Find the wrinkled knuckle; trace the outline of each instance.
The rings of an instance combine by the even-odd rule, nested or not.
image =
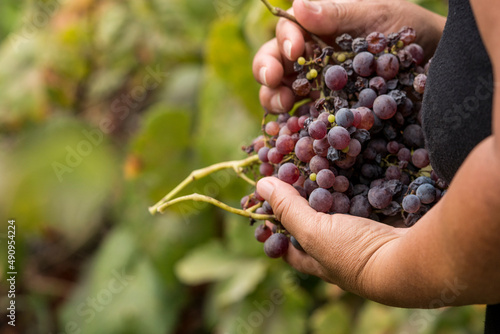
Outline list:
[[[332,11],[334,18],[335,19],[341,22],[348,18],[349,16],[349,12],[348,8],[345,4],[341,3],[331,3],[332,9]]]

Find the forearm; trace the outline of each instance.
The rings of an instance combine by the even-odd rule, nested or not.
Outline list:
[[[480,303],[500,303],[500,172],[500,164],[492,136],[479,144],[466,160],[458,172],[447,193],[440,202],[419,221],[417,225],[407,231],[404,235],[381,248],[369,262],[365,271],[368,284],[367,295],[383,303],[406,307],[423,307],[423,308]]]

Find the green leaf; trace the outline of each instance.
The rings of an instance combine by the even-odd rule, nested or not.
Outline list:
[[[216,296],[216,302],[219,307],[224,307],[241,300],[250,293],[254,291],[256,287],[264,278],[267,273],[268,263],[262,259],[257,259],[253,260],[250,259],[239,261],[238,265],[234,266],[234,274],[226,280],[219,283]]]
[[[259,102],[258,95],[259,86],[255,80],[252,73],[252,53],[244,40],[243,35],[235,18],[228,17],[213,23],[208,36],[206,48],[206,56],[208,64],[211,68],[215,70],[216,74],[225,81],[227,88],[234,94],[241,98],[248,110],[256,116],[262,116],[262,109]]]
[[[5,170],[4,181],[0,183],[0,190],[9,196],[0,197],[0,207],[4,214],[17,218],[19,226],[26,232],[34,232],[49,227],[61,233],[76,247],[94,232],[95,227],[100,223],[100,219],[106,206],[111,200],[111,195],[119,174],[115,154],[109,145],[105,136],[99,128],[91,128],[80,122],[64,118],[54,118],[50,123],[38,126],[29,131],[12,147],[8,150],[0,161],[0,170]],[[23,232],[20,237],[29,235]]]
[[[312,329],[314,334],[331,334],[329,333],[341,334],[345,333],[348,334],[352,332],[352,329],[350,325],[350,317],[348,309],[343,304],[338,302],[334,302],[325,305],[315,310],[310,319]]]
[[[227,252],[220,243],[215,240],[197,248],[188,254],[182,260],[177,263],[175,270],[178,277],[183,283],[193,285],[219,280],[230,277],[235,271],[235,266],[241,260]]]
[[[110,334],[137,333],[165,333],[173,329],[177,321],[177,316],[184,302],[181,289],[166,291],[156,271],[149,259],[138,249],[133,235],[124,230],[115,230],[106,240],[89,271],[68,301],[62,308],[60,319],[61,328],[67,329],[69,325],[77,329],[81,329],[82,333],[106,333]]]
[[[368,334],[391,333],[398,333],[397,329],[399,329],[403,323],[407,320],[409,313],[407,309],[396,308],[387,306],[373,302],[367,301],[360,312],[356,327],[353,333],[360,334]]]
[[[149,109],[144,119],[144,124],[132,140],[130,152],[141,162],[141,170],[140,181],[149,187],[152,200],[157,200],[164,196],[166,192],[171,189],[185,177],[188,175],[189,167],[189,158],[187,149],[189,148],[190,140],[190,122],[191,116],[188,110],[166,106],[162,104],[157,104]]]

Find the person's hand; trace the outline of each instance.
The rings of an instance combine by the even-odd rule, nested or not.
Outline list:
[[[397,31],[403,26],[411,26],[417,30],[417,42],[428,52],[427,56],[432,54],[440,38],[446,19],[419,6],[403,0],[396,1],[374,0],[327,0],[319,1],[295,0],[291,11],[301,25],[310,32],[322,37],[330,46],[334,44],[334,37],[344,33],[350,33],[353,37],[364,36],[374,31],[378,31],[386,34]],[[260,101],[263,107],[274,113],[282,113],[291,110],[296,99],[290,87],[293,80],[293,62],[303,55],[306,49],[306,42],[309,36],[294,23],[286,19],[280,18],[276,28],[276,38],[264,44],[256,54],[253,64],[253,73],[258,82],[263,85],[260,91]]]
[[[395,228],[372,220],[341,214],[330,215],[318,212],[311,208],[306,200],[290,185],[274,177],[267,177],[257,183],[257,192],[270,203],[277,218],[289,233],[297,239],[305,251],[303,252],[290,245],[284,258],[288,263],[301,272],[317,276],[328,282],[338,285],[344,289],[381,301],[385,298],[378,295],[378,288],[371,286],[370,282],[375,282],[377,276],[385,265],[384,260],[384,253],[391,252],[391,248],[407,230]]]

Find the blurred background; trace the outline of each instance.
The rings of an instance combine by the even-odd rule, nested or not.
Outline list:
[[[246,219],[206,205],[180,204],[163,215],[151,216],[147,210],[193,170],[217,162],[246,157],[240,148],[258,135],[262,111],[258,101],[258,86],[251,73],[252,57],[260,45],[273,36],[276,21],[258,0],[136,0],[132,1],[92,0],[0,1],[0,183],[0,247],[7,249],[7,219],[16,219],[16,327],[8,326],[5,311],[8,304],[5,269],[0,272],[0,333],[243,333],[481,333],[485,307],[477,306],[431,310],[413,310],[392,308],[368,301],[290,269],[283,261],[266,258]],[[234,206],[252,189],[230,171],[220,172],[197,182],[184,191],[206,193]],[[441,0],[426,0],[418,3],[446,15],[447,5]],[[272,3],[288,9],[292,2],[283,0]],[[7,255],[0,257],[2,269],[8,268]]]

